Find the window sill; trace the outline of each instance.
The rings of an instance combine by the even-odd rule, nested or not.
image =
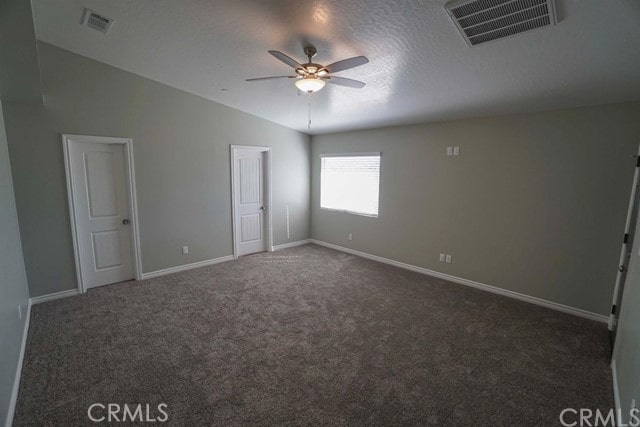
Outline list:
[[[336,212],[354,215],[367,217],[370,218],[377,218],[380,216],[377,214],[371,214],[353,211],[337,209],[326,208],[324,207],[320,207],[321,210],[326,211],[332,212]]]

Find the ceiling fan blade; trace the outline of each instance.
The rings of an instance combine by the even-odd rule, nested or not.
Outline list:
[[[283,53],[279,51],[268,51],[269,53],[279,60],[295,69],[300,67],[301,69],[302,65],[290,57]]]
[[[367,58],[363,56],[358,56],[338,61],[327,66],[323,68],[325,68],[331,73],[338,72],[357,67],[365,64],[369,62]]]
[[[256,78],[246,79],[246,81],[254,81],[267,80],[285,78],[296,78],[296,76],[273,76],[269,77],[264,77]]]
[[[325,79],[328,83],[343,86],[354,88],[363,88],[366,84],[363,82],[356,80],[347,78],[330,76],[332,77],[323,78],[324,81]]]

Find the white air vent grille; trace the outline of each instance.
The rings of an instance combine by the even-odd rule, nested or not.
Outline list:
[[[89,9],[85,9],[83,21],[83,25],[101,32],[107,34],[113,22],[112,19],[99,14]]]
[[[450,17],[468,44],[472,46],[556,24],[554,0],[466,0],[447,3],[445,7]]]

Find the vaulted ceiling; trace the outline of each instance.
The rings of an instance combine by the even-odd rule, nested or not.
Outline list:
[[[450,20],[444,8],[445,0],[308,0],[122,0],[106,2],[101,0],[32,0],[37,38],[62,48],[307,133],[315,134],[409,123],[526,112],[627,101],[640,100],[640,0],[556,0],[559,22],[556,26],[469,48]],[[312,43],[319,50],[314,62],[326,64],[351,56],[366,55],[371,63],[338,74],[368,83],[362,90],[330,85],[312,96],[300,95],[288,79],[245,83],[246,78],[288,74],[290,69],[266,52],[277,49],[303,62],[302,45]],[[85,6],[115,20],[107,36],[80,24]],[[312,122],[308,130],[309,102]]]

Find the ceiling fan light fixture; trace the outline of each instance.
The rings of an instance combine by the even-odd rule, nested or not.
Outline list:
[[[316,92],[320,90],[325,86],[326,82],[312,75],[296,80],[295,83],[296,87],[300,90],[307,93],[311,93]]]

